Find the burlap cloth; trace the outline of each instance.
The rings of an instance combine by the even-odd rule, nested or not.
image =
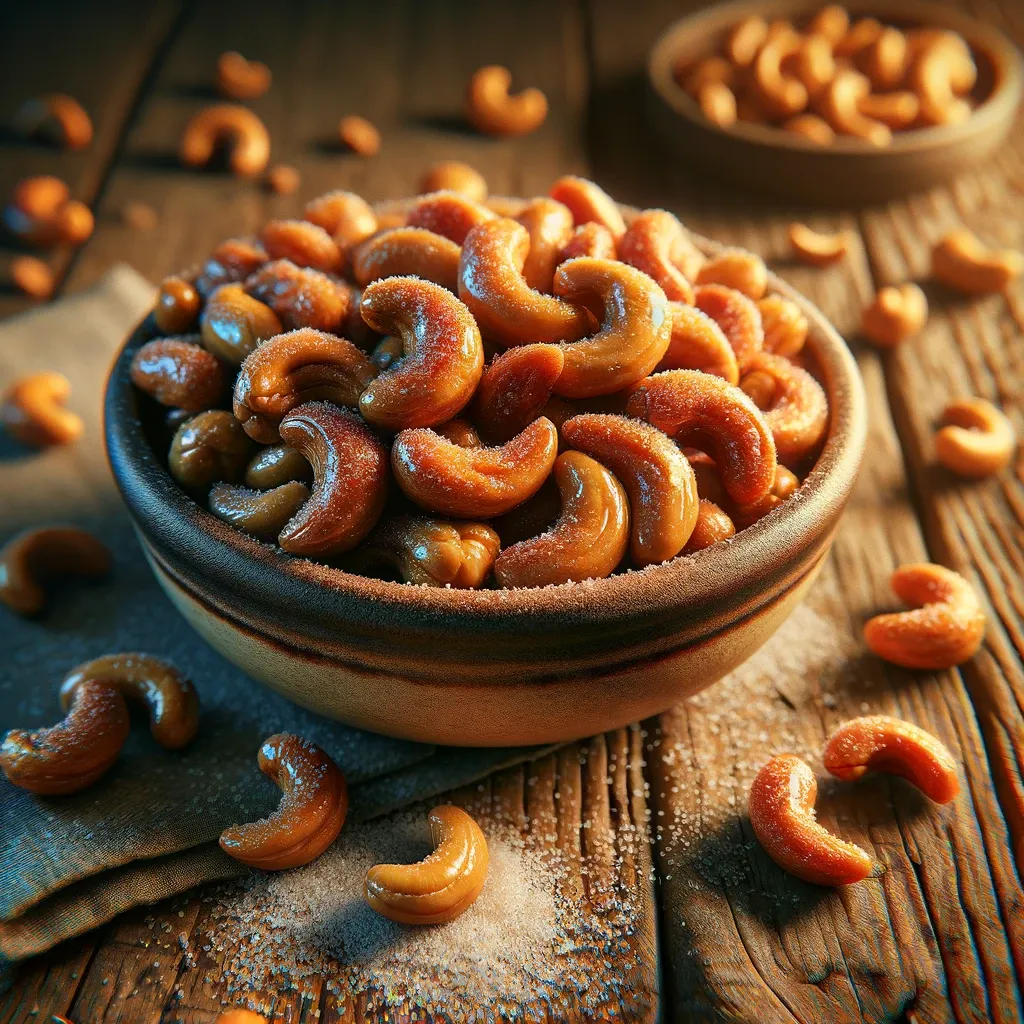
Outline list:
[[[37,620],[24,620],[0,605],[0,731],[52,724],[61,717],[56,690],[69,667],[110,651],[144,650],[170,659],[193,679],[200,693],[202,713],[199,736],[186,750],[171,754],[158,747],[138,720],[115,768],[96,785],[71,797],[37,798],[0,779],[0,965],[30,956],[98,925],[129,908],[176,894],[203,882],[236,876],[245,870],[221,852],[215,840],[227,825],[261,817],[275,808],[280,794],[255,766],[260,741],[276,731],[294,731],[324,747],[350,780],[352,819],[367,818],[481,778],[495,769],[538,755],[538,748],[483,750],[439,748],[374,735],[315,716],[257,684],[209,648],[171,607],[150,573],[110,475],[103,447],[100,410],[105,376],[120,343],[153,302],[153,287],[127,266],[117,266],[87,292],[0,324],[0,390],[25,373],[56,368],[72,381],[71,407],[86,420],[85,436],[74,446],[30,453],[0,435],[0,543],[26,527],[57,521],[89,528],[112,548],[116,564],[111,578],[103,583],[58,582],[47,611]]]

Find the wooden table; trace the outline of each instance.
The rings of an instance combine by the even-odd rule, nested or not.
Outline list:
[[[618,732],[497,777],[475,800],[482,816],[539,835],[551,832],[576,869],[597,864],[642,909],[623,1001],[605,1008],[605,1019],[778,1022],[1020,1021],[1024,983],[1024,667],[1024,460],[995,480],[968,486],[935,468],[932,439],[936,417],[949,396],[977,394],[996,400],[1024,428],[1024,289],[970,303],[931,289],[932,315],[925,334],[886,356],[856,342],[859,312],[879,285],[926,276],[930,240],[961,222],[993,240],[1024,249],[1024,132],[990,165],[950,186],[884,208],[800,214],[816,227],[851,229],[856,240],[851,258],[826,272],[787,263],[786,225],[795,213],[692,182],[652,146],[644,127],[643,59],[656,33],[687,6],[677,0],[523,0],[506,4],[385,0],[358,4],[106,0],[102,5],[67,1],[23,4],[0,37],[0,93],[5,111],[38,92],[60,89],[78,96],[96,119],[96,140],[76,155],[3,140],[2,193],[22,174],[57,172],[97,211],[97,233],[79,252],[51,255],[65,292],[83,288],[119,259],[154,279],[200,258],[221,237],[244,232],[331,187],[351,188],[372,199],[409,194],[426,165],[439,158],[463,158],[483,170],[494,192],[535,195],[562,172],[588,173],[625,202],[670,207],[699,232],[755,249],[815,301],[853,342],[871,405],[868,455],[856,496],[792,645],[828,642],[841,659],[784,659],[755,683],[714,689],[635,730]],[[888,866],[882,878],[835,892],[801,885],[774,867],[755,844],[743,810],[749,777],[780,741],[813,751],[836,722],[869,708],[912,719],[939,735],[964,761],[965,791],[952,807],[931,808],[906,785],[886,778],[822,797],[820,820],[874,851]],[[25,966],[11,992],[0,999],[0,1021],[43,1021],[58,1012],[78,1023],[214,1020],[222,995],[215,958],[186,969],[178,946],[153,937],[201,927],[205,909],[193,899],[182,916],[164,907],[130,914]],[[984,649],[960,671],[908,674],[865,654],[858,632],[866,616],[895,605],[887,581],[896,564],[928,558],[965,572],[991,604]],[[225,176],[185,172],[173,155],[184,119],[208,99],[215,57],[229,47],[270,63],[274,89],[253,105],[271,130],[275,158],[302,169],[300,195],[280,198]],[[517,141],[490,141],[466,132],[458,118],[463,87],[473,68],[490,61],[510,65],[518,82],[543,87],[552,111],[539,133]],[[290,1021],[407,1020],[354,1002],[341,1012],[325,991],[322,998],[267,995],[276,1016]],[[384,149],[370,161],[340,153],[330,140],[338,116],[362,112],[383,129]],[[1017,0],[971,0],[963,5],[1024,40],[1024,10]],[[134,231],[120,220],[126,201],[152,203],[162,220],[156,232]],[[0,295],[0,314],[16,313],[27,301],[8,290]],[[590,869],[573,880],[588,895],[594,883]]]

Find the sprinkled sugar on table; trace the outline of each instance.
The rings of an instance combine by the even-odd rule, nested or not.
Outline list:
[[[689,5],[657,1],[641,6],[611,2],[494,4],[381,2],[366,6],[108,2],[100,5],[37,4],[7,18],[0,71],[4,109],[56,87],[75,95],[94,116],[95,143],[72,154],[0,139],[3,194],[25,174],[58,173],[97,211],[97,231],[81,251],[51,256],[63,294],[83,290],[121,259],[154,281],[273,216],[295,216],[306,199],[333,187],[349,188],[373,200],[409,194],[434,160],[461,159],[481,170],[494,193],[532,196],[564,172],[587,173],[625,203],[670,208],[697,232],[756,251],[818,305],[854,346],[870,403],[868,458],[831,556],[812,592],[767,648],[726,680],[654,720],[566,748],[455,794],[492,837],[492,880],[478,904],[446,933],[405,936],[387,922],[343,913],[368,851],[413,857],[428,848],[420,815],[360,825],[321,861],[297,872],[204,891],[132,913],[23,965],[0,1003],[0,1021],[207,1022],[241,997],[281,1021],[469,1020],[497,1018],[794,1022],[1021,1020],[1024,979],[1024,782],[1024,589],[1024,463],[980,485],[956,485],[933,464],[933,424],[950,396],[988,396],[1022,429],[1024,289],[971,302],[934,290],[925,333],[889,354],[855,341],[861,310],[881,285],[926,278],[931,241],[961,224],[1004,246],[1024,248],[1024,135],[1019,128],[991,166],[926,195],[869,210],[799,215],[814,228],[854,232],[850,257],[825,271],[790,263],[786,229],[795,212],[696,185],[653,151],[643,120],[643,60],[655,35]],[[752,776],[771,754],[789,750],[814,762],[829,731],[849,716],[879,712],[910,719],[938,736],[963,763],[964,791],[951,806],[934,807],[900,781],[878,776],[855,788],[822,785],[818,819],[885,862],[883,876],[834,892],[785,876],[758,847],[744,812]],[[931,559],[962,572],[990,603],[984,649],[959,671],[903,672],[867,655],[859,633],[867,616],[894,607],[888,580],[897,564]],[[273,66],[274,88],[253,105],[271,131],[274,159],[299,168],[303,183],[295,196],[274,195],[224,175],[182,171],[173,153],[186,118],[207,101],[217,55],[232,47]],[[470,134],[460,125],[459,106],[468,75],[485,62],[501,63],[548,95],[550,115],[538,133],[501,143]],[[344,154],[329,140],[340,113],[368,116],[383,133],[381,152],[370,159]],[[960,5],[1024,42],[1024,13],[1013,0],[965,0]],[[132,228],[122,213],[141,201],[158,211],[158,230]],[[0,293],[0,314],[14,314],[28,303],[11,291]]]

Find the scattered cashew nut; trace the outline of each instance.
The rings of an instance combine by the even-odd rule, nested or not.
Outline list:
[[[257,99],[269,90],[271,83],[271,73],[266,64],[254,60],[250,61],[236,51],[227,51],[218,56],[216,72],[216,85],[219,92],[228,99],[241,100]]]
[[[970,478],[982,478],[999,472],[1009,464],[1016,446],[1015,431],[1009,418],[993,404],[982,398],[966,398],[950,403],[943,412],[940,429],[935,436],[936,457],[941,464],[959,475]]]
[[[88,114],[77,100],[67,94],[51,93],[26,101],[14,116],[13,123],[16,132],[27,137],[41,137],[46,138],[67,149],[76,150],[84,148],[89,145],[93,137],[93,125]]]
[[[189,121],[182,135],[179,148],[179,158],[186,166],[202,166],[209,162],[218,146],[224,145],[228,151],[228,162],[234,174],[241,176],[254,176],[264,171],[269,161],[270,153],[270,138],[266,128],[257,115],[247,108],[236,104],[216,104],[199,111]]]
[[[507,68],[497,65],[490,65],[478,69],[473,75],[469,84],[466,103],[466,112],[469,121],[477,130],[485,134],[503,136],[515,136],[531,133],[540,127],[546,118],[548,109],[547,100],[543,92],[536,88],[528,88],[514,95],[509,92],[512,77]]]
[[[931,265],[934,278],[949,287],[966,294],[985,294],[1005,291],[1009,284],[1024,271],[1024,255],[1014,250],[1001,250],[987,247],[971,232],[965,229],[950,232],[933,248]]]
[[[928,305],[926,296],[920,287],[912,283],[905,283],[898,286],[886,286],[879,291],[871,305],[864,310],[861,324],[864,335],[873,343],[884,348],[892,348],[920,332],[925,326],[928,316]]]
[[[4,396],[0,408],[0,424],[9,435],[22,444],[38,448],[72,443],[80,437],[85,426],[78,415],[64,407],[71,392],[71,384],[62,374],[44,371],[17,380]]]
[[[818,232],[799,222],[793,222],[789,228],[789,239],[793,255],[803,262],[817,266],[824,266],[838,261],[846,257],[851,247],[851,233],[845,230],[829,234]]]

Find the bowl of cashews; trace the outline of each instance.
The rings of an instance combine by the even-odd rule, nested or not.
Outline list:
[[[372,730],[416,740],[459,745],[537,744],[587,736],[649,716],[721,678],[764,643],[801,599],[823,563],[862,459],[867,419],[861,380],[847,346],[821,313],[750,254],[695,237],[668,211],[622,208],[592,182],[568,175],[536,199],[476,198],[450,190],[374,207],[341,190],[310,201],[301,220],[268,222],[257,237],[227,240],[193,271],[164,280],[154,309],[125,342],[108,380],[104,421],[110,462],[153,572],[174,605],[209,643],[252,676],[316,712]]]
[[[649,110],[653,129],[686,165],[742,188],[802,202],[847,205],[886,200],[951,180],[960,172],[989,158],[1010,133],[1024,87],[1021,53],[1000,31],[946,5],[925,0],[858,0],[823,6],[822,0],[739,0],[700,11],[673,24],[657,40],[648,58]]]

